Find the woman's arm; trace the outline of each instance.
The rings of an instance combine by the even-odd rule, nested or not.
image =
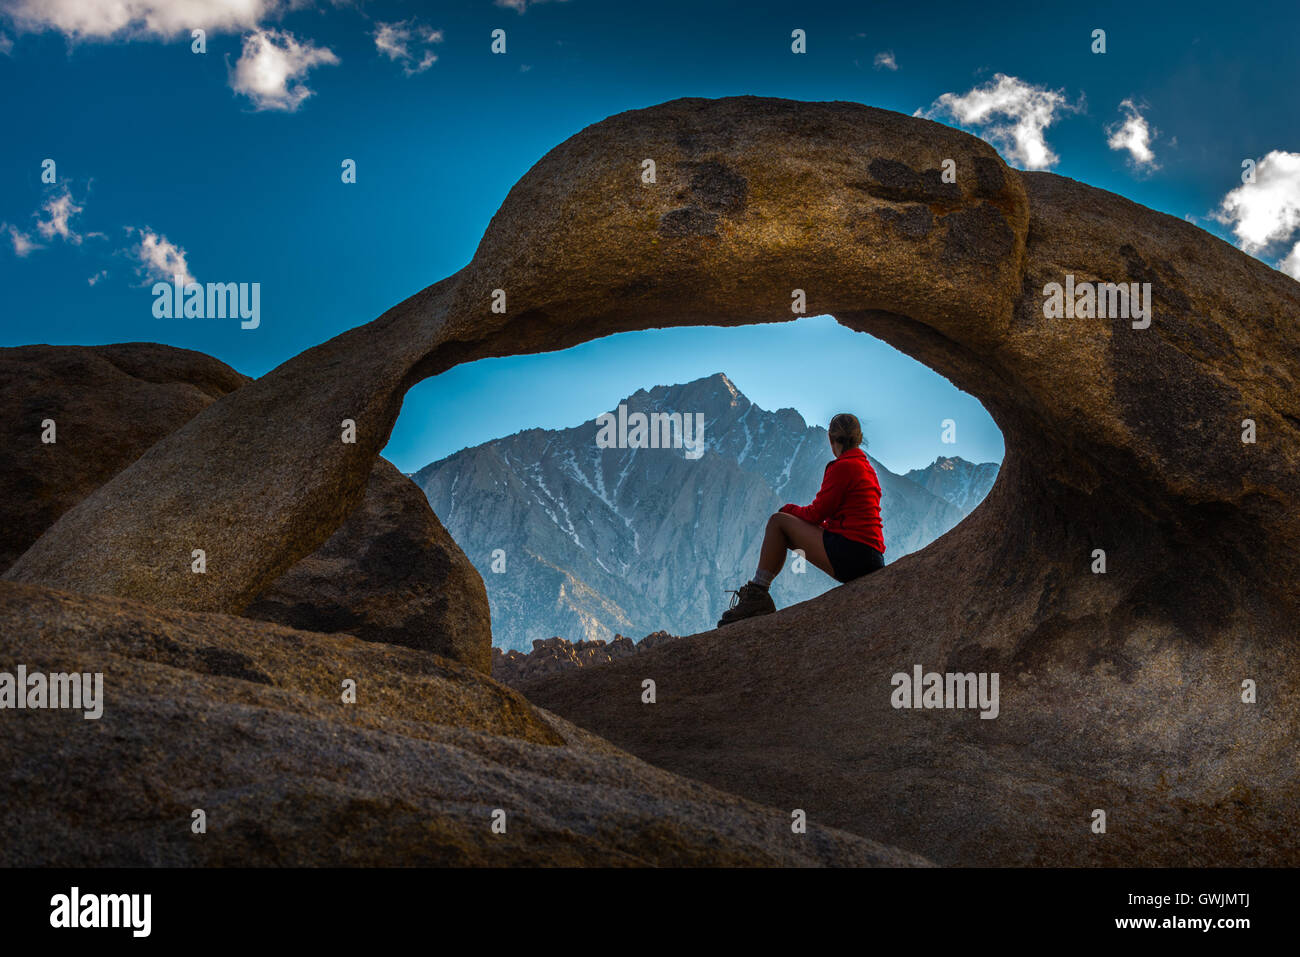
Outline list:
[[[837,462],[832,462],[827,466],[822,485],[812,504],[808,506],[800,506],[789,503],[781,507],[780,512],[791,514],[805,521],[818,525],[836,514],[842,504],[847,485],[843,479],[842,470],[836,468]]]

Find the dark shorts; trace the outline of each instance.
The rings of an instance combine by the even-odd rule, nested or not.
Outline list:
[[[883,555],[868,545],[854,541],[834,532],[823,530],[823,543],[834,572],[834,578],[842,584],[861,577],[884,567]]]

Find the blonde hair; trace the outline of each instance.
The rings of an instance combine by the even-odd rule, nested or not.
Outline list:
[[[828,430],[830,439],[847,449],[859,447],[864,442],[860,423],[856,416],[850,413],[838,413],[831,419]]]

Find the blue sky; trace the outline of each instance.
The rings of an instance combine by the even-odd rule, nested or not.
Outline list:
[[[464,266],[506,191],[549,147],[612,113],[686,96],[767,95],[813,100],[845,99],[935,118],[989,138],[1016,167],[1041,166],[1193,221],[1265,260],[1300,274],[1300,69],[1291,50],[1300,27],[1297,4],[1093,4],[1060,12],[1029,3],[1004,5],[614,2],[284,3],[277,0],[205,0],[179,6],[154,0],[0,0],[0,118],[7,137],[0,155],[0,281],[3,345],[156,340],[212,354],[256,376]],[[814,422],[847,407],[863,418],[874,455],[899,472],[954,452],[975,461],[1001,458],[1001,437],[977,402],[887,346],[820,318],[780,326],[656,331],[613,337],[561,353],[487,361],[455,370],[412,389],[387,454],[407,472],[469,444],[532,426],[565,427],[593,417],[636,389],[724,371],[760,406],[793,406]],[[155,319],[150,285],[182,257],[195,280],[261,282],[261,326],[243,331],[235,321]],[[958,444],[939,442],[943,418],[958,420]],[[191,52],[193,26],[206,28],[206,53]],[[794,28],[807,31],[807,54],[789,50]],[[344,158],[357,161],[357,183],[340,182]],[[506,30],[507,53],[488,50],[496,27]],[[1256,160],[1258,181],[1242,184],[1242,160]],[[1106,30],[1106,53],[1090,51],[1095,28]],[[57,182],[42,183],[44,159],[56,160]]]

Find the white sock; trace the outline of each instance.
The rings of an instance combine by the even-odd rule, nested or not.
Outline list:
[[[774,578],[774,574],[763,570],[759,568],[750,583],[766,589],[769,587]]]

